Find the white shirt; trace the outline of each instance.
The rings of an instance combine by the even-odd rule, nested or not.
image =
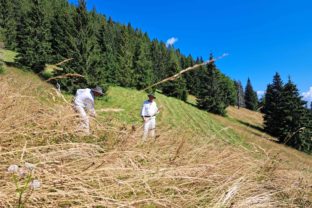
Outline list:
[[[155,116],[158,112],[158,110],[156,102],[152,101],[154,102],[151,102],[147,100],[148,101],[145,101],[142,107],[141,114],[141,116],[145,117],[146,116]]]
[[[88,110],[94,115],[95,115],[94,104],[94,95],[91,90],[92,89],[86,88],[88,89],[78,89],[76,93],[74,101],[74,105],[84,108]]]

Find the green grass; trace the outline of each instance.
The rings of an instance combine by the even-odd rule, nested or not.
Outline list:
[[[157,93],[156,96],[157,97],[156,101],[161,111],[157,118],[158,126],[163,129],[180,129],[184,131],[188,131],[201,136],[212,138],[212,137],[223,139],[233,144],[243,144],[243,140],[232,130],[224,127],[213,118],[210,113],[198,109],[190,104],[186,103],[174,98],[164,96],[164,95]],[[110,108],[123,109],[121,112],[99,113],[99,116],[104,118],[107,117],[113,118],[124,124],[139,125],[141,124],[140,112],[142,104],[147,98],[146,93],[131,89],[127,89],[119,87],[110,87],[107,96],[96,101],[96,109]]]
[[[14,63],[15,58],[17,54],[18,53],[9,50],[1,49],[0,50],[0,60],[1,60],[5,62]]]

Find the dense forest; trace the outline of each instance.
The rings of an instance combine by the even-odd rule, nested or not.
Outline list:
[[[0,41],[5,42],[5,47],[18,52],[16,61],[21,67],[31,70],[45,78],[68,74],[79,74],[84,77],[73,77],[69,79],[61,79],[57,81],[62,90],[73,93],[77,88],[90,87],[97,85],[102,86],[105,90],[110,85],[116,85],[140,90],[152,84],[177,73],[182,69],[204,62],[203,58],[199,57],[186,56],[172,46],[168,46],[163,42],[156,39],[151,40],[148,35],[141,30],[133,27],[129,24],[125,25],[116,22],[111,18],[99,13],[94,9],[88,12],[86,0],[79,0],[77,5],[72,5],[66,0],[0,0]],[[226,116],[226,108],[230,105],[235,105],[253,110],[261,109],[265,114],[265,130],[272,135],[277,137],[286,144],[307,152],[311,152],[311,112],[304,107],[305,103],[301,99],[295,86],[290,80],[285,86],[281,84],[280,89],[283,99],[277,101],[283,103],[282,107],[278,106],[272,100],[276,99],[271,90],[272,85],[268,86],[266,95],[259,106],[257,95],[252,86],[250,79],[248,79],[245,91],[240,81],[234,81],[222,73],[213,62],[198,69],[185,74],[176,80],[167,82],[156,88],[164,94],[186,101],[189,93],[197,97],[197,107],[210,112]],[[55,64],[67,59],[73,59],[62,66],[62,70],[56,70],[49,74],[44,71],[46,64]],[[299,109],[297,113],[288,110],[295,106]],[[281,117],[286,118],[282,121],[275,119]],[[275,124],[284,125],[276,128]],[[214,55],[210,54],[211,61]]]

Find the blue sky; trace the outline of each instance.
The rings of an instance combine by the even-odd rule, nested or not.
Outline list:
[[[156,38],[165,42],[171,38],[176,38],[175,47],[180,49],[185,55],[201,56],[206,59],[211,51],[216,56],[226,53],[230,55],[216,63],[222,72],[234,79],[241,80],[244,85],[249,76],[256,91],[264,91],[276,71],[280,73],[286,83],[289,75],[297,85],[301,93],[306,93],[306,99],[312,99],[312,63],[312,1],[306,0],[218,0],[160,0],[156,1],[138,0],[87,0],[89,9],[95,7],[97,11],[111,17],[116,21],[127,24],[129,22],[135,27],[139,28],[148,33],[151,38]],[[78,0],[69,0],[74,3]]]

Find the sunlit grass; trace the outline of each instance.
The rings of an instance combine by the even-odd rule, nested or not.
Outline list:
[[[176,128],[182,129],[186,131],[190,131],[198,135],[205,136],[214,136],[215,138],[224,139],[228,142],[242,144],[243,140],[235,134],[233,130],[227,128],[221,125],[212,118],[210,113],[198,109],[190,104],[186,103],[174,98],[164,96],[164,95],[157,93],[156,96],[157,97],[156,101],[160,109],[160,113],[157,117],[158,127],[167,129]],[[146,93],[131,89],[127,89],[119,87],[110,87],[107,96],[97,101],[96,106],[97,109],[110,108],[122,109],[125,111],[106,113],[100,113],[99,116],[104,117],[112,117],[120,122],[127,124],[137,125],[141,124],[140,110],[143,103],[147,98]]]
[[[0,49],[0,59],[2,59],[2,61],[12,63],[15,61],[15,58],[17,54],[16,52],[4,49]]]

